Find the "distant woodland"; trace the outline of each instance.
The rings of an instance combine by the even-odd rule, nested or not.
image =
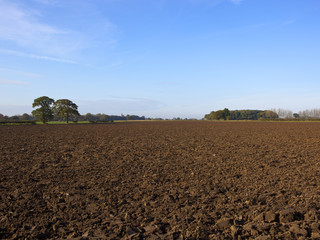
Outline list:
[[[230,110],[226,108],[222,110],[212,111],[204,116],[204,120],[270,120],[283,119],[294,120],[292,119],[299,120],[309,120],[320,119],[320,109],[315,109],[300,111],[298,113],[294,113],[290,110],[284,109],[258,110]]]
[[[84,115],[74,116],[71,119],[71,121],[104,121],[125,120],[144,120],[148,119],[143,116],[131,115],[113,115],[99,114],[101,113],[95,114],[88,113]],[[25,113],[21,115],[8,116],[0,113],[0,121],[21,121],[36,120],[36,119],[33,115]],[[53,121],[59,121],[64,120],[63,118],[58,116],[54,116],[52,120]]]

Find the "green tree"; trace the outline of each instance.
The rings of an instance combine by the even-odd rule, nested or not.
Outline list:
[[[15,116],[11,116],[10,119],[10,120],[17,121],[19,120],[19,116],[17,115],[13,115]]]
[[[105,114],[101,114],[100,119],[100,121],[108,121],[109,117],[109,116]]]
[[[229,120],[230,118],[230,112],[228,108],[225,108],[223,111],[224,116],[224,120]]]
[[[94,115],[90,113],[86,113],[88,114],[84,115],[85,120],[90,121],[96,120]]]
[[[31,116],[29,114],[25,113],[21,116],[20,115],[20,120],[30,120],[31,118]]]
[[[210,114],[205,114],[204,119],[207,120],[212,120]]]
[[[71,101],[67,99],[60,99],[56,101],[53,106],[53,110],[56,115],[65,119],[66,119],[67,124],[69,122],[69,118],[72,116],[78,116],[80,115],[77,109],[78,109],[78,106],[74,103]]]
[[[297,113],[293,113],[294,118],[296,119],[300,118],[300,115]]]
[[[223,110],[219,110],[213,113],[213,119],[216,120],[221,120],[221,119],[225,120],[225,116]]]
[[[258,113],[258,117],[264,119],[275,119],[279,118],[277,113],[274,112],[270,110],[265,110],[265,111]]]
[[[32,115],[37,119],[38,119],[42,122],[45,123],[49,121],[53,118],[53,113],[51,107],[51,106],[54,102],[54,99],[50,98],[46,96],[42,96],[34,100],[33,104],[32,105],[33,108],[38,107],[40,107],[32,111]]]

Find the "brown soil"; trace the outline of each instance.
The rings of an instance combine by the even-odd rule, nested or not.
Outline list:
[[[320,239],[320,123],[201,122],[144,122],[98,125],[0,126],[0,238],[6,239],[202,239]]]

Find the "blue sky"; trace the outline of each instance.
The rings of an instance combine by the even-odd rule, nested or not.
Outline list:
[[[0,113],[11,115],[31,112],[33,99],[42,96],[48,96],[55,99],[67,98],[73,100],[79,107],[80,113],[133,114],[155,117],[192,117],[201,118],[206,113],[226,107],[230,109],[260,109],[283,108],[295,111],[320,107],[320,0],[100,0],[0,0]]]

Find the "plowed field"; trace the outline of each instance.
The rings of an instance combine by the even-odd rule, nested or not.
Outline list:
[[[174,122],[151,122],[79,125],[0,126],[0,238],[5,239],[273,239],[320,239],[320,123],[210,122],[200,122],[176,121]]]

